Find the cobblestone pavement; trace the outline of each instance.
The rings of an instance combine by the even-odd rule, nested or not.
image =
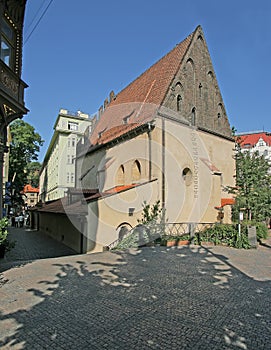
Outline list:
[[[122,252],[111,252],[22,261],[17,265],[7,266],[7,260],[2,270],[0,285],[0,349],[7,349],[109,349],[228,349],[270,349],[271,337],[271,244],[265,241],[265,245],[253,250],[238,250],[225,247],[198,247],[194,246],[178,248],[152,247]]]
[[[2,267],[19,264],[22,261],[64,256],[77,254],[76,252],[62,243],[55,240],[45,234],[35,230],[31,230],[27,228],[18,228],[8,227],[10,240],[15,242],[15,248],[13,249],[5,255],[4,259],[0,260],[0,272]]]

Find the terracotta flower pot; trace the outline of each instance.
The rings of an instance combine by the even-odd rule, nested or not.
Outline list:
[[[167,241],[166,245],[167,247],[171,247],[176,246],[177,242],[176,240],[169,240],[171,241]]]
[[[189,245],[189,240],[179,240],[178,242],[178,246],[187,245]]]

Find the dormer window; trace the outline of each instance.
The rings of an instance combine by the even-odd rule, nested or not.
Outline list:
[[[265,145],[265,144],[262,138],[260,138],[258,142],[258,146],[260,146],[260,147]]]
[[[125,117],[123,119],[123,124],[128,124],[130,118],[129,117],[129,116]]]

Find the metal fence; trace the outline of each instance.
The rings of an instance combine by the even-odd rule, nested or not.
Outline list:
[[[216,225],[216,223],[204,223],[186,222],[183,223],[171,223],[155,224],[139,225],[126,232],[124,235],[113,242],[107,247],[110,250],[117,247],[120,243],[128,239],[135,245],[133,246],[138,246],[153,242],[158,238],[170,236],[176,237],[180,237],[188,234],[191,240],[196,236],[199,236],[208,229]]]

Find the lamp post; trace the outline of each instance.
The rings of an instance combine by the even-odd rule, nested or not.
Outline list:
[[[2,217],[3,199],[3,165],[4,153],[8,151],[6,144],[7,140],[7,126],[14,120],[23,117],[28,111],[24,103],[24,90],[28,85],[21,80],[22,60],[22,48],[23,26],[26,0],[0,0],[0,218]]]

